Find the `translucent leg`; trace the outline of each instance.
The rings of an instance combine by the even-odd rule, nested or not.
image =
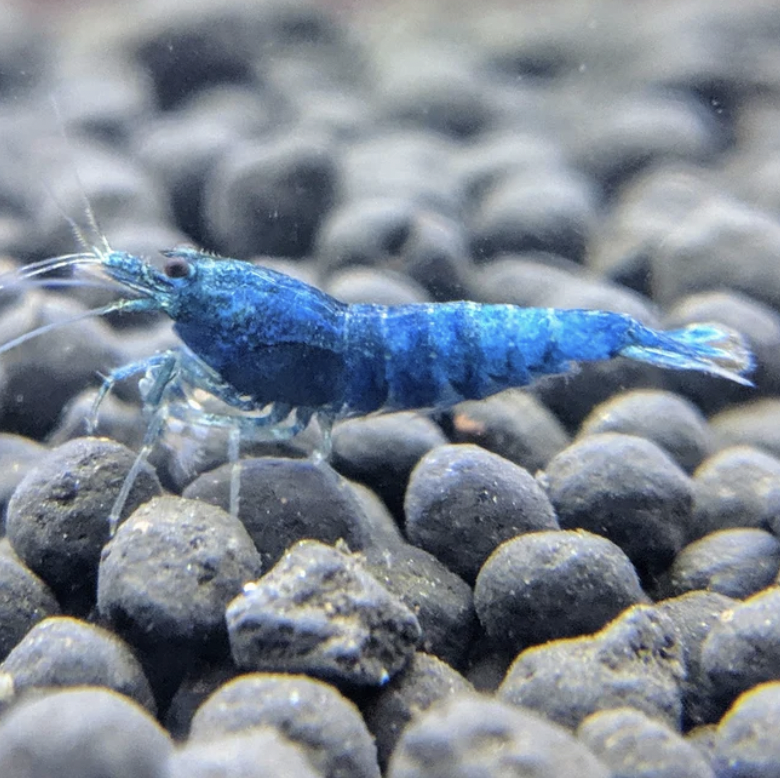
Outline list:
[[[166,396],[178,376],[179,358],[177,352],[168,352],[150,360],[123,368],[119,373],[127,373],[114,380],[119,380],[140,370],[138,369],[129,370],[142,364],[147,368],[148,385],[142,388],[146,409],[152,411],[142,444],[117,496],[109,515],[109,530],[111,538],[115,534],[121,515],[137,476],[163,432],[168,414]]]
[[[117,383],[135,375],[146,373],[148,378],[159,367],[169,365],[168,370],[173,369],[171,363],[177,363],[179,359],[178,351],[167,351],[143,360],[137,361],[111,371],[104,379],[93,401],[86,425],[88,435],[94,434],[97,425],[99,409],[102,403]],[[145,404],[155,404],[153,400],[144,393],[142,388],[143,397]]]

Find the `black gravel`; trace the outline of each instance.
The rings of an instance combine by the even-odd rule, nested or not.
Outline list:
[[[147,709],[153,716],[157,711],[151,689],[140,664],[128,645],[113,633],[82,621],[67,617],[50,617],[35,625],[8,655],[0,666],[0,671],[11,678],[15,695],[25,695],[30,689],[81,686],[100,686],[128,696]]]
[[[353,550],[360,550],[371,543],[371,525],[364,517],[364,512],[349,483],[325,464],[316,464],[309,460],[262,458],[243,460],[240,467],[240,494],[239,517],[261,555],[264,571],[277,562],[288,548],[300,539],[315,539],[332,544],[341,539]],[[232,465],[227,464],[201,476],[183,491],[184,497],[229,509]]]
[[[530,646],[561,638],[573,637],[597,631],[631,605],[647,600],[631,562],[618,546],[606,539],[583,531],[548,531],[524,534],[505,542],[494,551],[482,567],[475,585],[475,607],[482,625],[497,646],[515,654]]]
[[[387,770],[388,762],[404,729],[418,715],[440,701],[472,690],[471,684],[448,665],[435,657],[424,653],[415,653],[405,668],[361,708],[368,727],[376,741],[379,763],[383,771]]]
[[[780,720],[780,683],[765,683],[738,698],[718,727],[715,733],[713,763],[719,777],[730,778],[773,778],[777,773],[777,766],[780,761],[780,745],[777,738],[777,727]]]
[[[14,554],[6,540],[0,546],[0,660],[4,659],[32,627],[46,617],[59,614],[60,609],[52,590],[37,576]]]
[[[421,638],[420,624],[412,611],[375,580],[354,557],[343,551],[315,541],[301,541],[293,546],[272,569],[259,580],[244,587],[244,592],[229,604],[225,614],[233,659],[240,669],[309,674],[345,684],[381,686],[405,666]]]
[[[690,591],[703,590],[719,593],[734,598],[743,599],[764,589],[774,583],[780,568],[780,543],[771,533],[755,528],[723,530],[711,533],[685,547],[677,556],[667,575],[664,588],[671,597]]]
[[[702,646],[721,615],[737,605],[737,601],[724,595],[703,591],[696,591],[658,602],[657,609],[671,617],[681,649],[687,673],[682,682],[684,727],[698,726],[717,721],[722,711],[722,705],[717,696],[712,682],[702,666]]]
[[[102,375],[179,343],[164,315],[85,314],[115,299],[111,289],[0,282],[0,497],[6,533],[0,557],[0,774],[18,778],[135,778],[211,774],[372,776],[552,775],[776,776],[780,637],[776,632],[780,553],[780,112],[776,104],[779,10],[764,0],[651,4],[549,2],[540,16],[521,3],[359,3],[270,0],[188,5],[177,0],[116,10],[99,4],[0,0],[0,271],[103,243],[85,215],[85,196],[113,247],[161,263],[158,251],[183,242],[277,268],[352,303],[475,302],[620,311],[664,329],[708,320],[742,332],[757,356],[753,388],[694,373],[674,373],[623,359],[587,365],[484,402],[341,422],[327,464],[308,458],[317,425],[288,444],[241,443],[239,516],[231,518],[227,431],[169,420],[133,487],[114,539],[105,520],[147,430],[137,388],[144,371],[113,388],[91,439],[84,424]],[[181,741],[177,749],[132,698]],[[579,741],[518,705],[581,733]],[[688,730],[706,765],[679,737]],[[485,696],[462,695],[467,677]],[[14,344],[21,334],[51,326],[38,337]],[[24,773],[17,759],[20,749],[32,755]],[[176,396],[196,408],[203,396]]]
[[[485,560],[500,543],[521,533],[559,528],[553,507],[542,489],[527,471],[472,444],[436,447],[423,457],[412,473],[405,500],[406,534],[410,541],[433,554],[468,582],[473,582]]]
[[[580,428],[580,436],[610,432],[645,437],[664,449],[686,472],[692,472],[713,450],[713,440],[704,415],[692,404],[674,393],[657,390],[634,390],[620,394],[593,409]]]
[[[489,775],[509,778],[527,765],[538,776],[578,775],[584,778],[608,778],[610,770],[565,730],[524,709],[504,704],[496,700],[461,694],[434,706],[414,721],[404,734],[391,761],[388,776],[392,778],[438,778],[445,775],[454,778],[467,778],[474,775]]]
[[[603,433],[586,436],[563,451],[552,460],[545,471],[545,481],[550,498],[562,527],[566,529],[579,528],[604,536],[621,547],[643,577],[652,577],[667,568],[683,544],[690,521],[693,498],[693,488],[690,480],[678,465],[658,446],[647,439],[616,433]]]
[[[590,715],[577,729],[577,737],[594,752],[612,771],[613,776],[624,778],[715,778],[715,774],[707,759],[678,733],[662,723],[633,708],[617,708]]]
[[[87,609],[94,603],[96,578],[102,549],[109,538],[108,517],[136,454],[122,445],[105,439],[79,438],[46,453],[20,483],[9,502],[6,515],[6,534],[14,551],[26,565],[51,587],[62,603],[70,603],[70,607]],[[145,465],[131,489],[120,518],[125,518],[137,507],[160,493],[160,484],[152,468]]]
[[[257,727],[269,727],[278,731],[289,740],[302,747],[312,765],[326,778],[379,778],[376,747],[357,708],[330,685],[304,676],[276,674],[249,673],[222,686],[201,705],[193,718],[190,739],[194,743],[211,741],[230,733],[250,731]]]
[[[218,776],[235,776],[241,778],[321,778],[322,774],[311,765],[302,748],[298,747],[274,729],[257,727],[244,732],[225,736],[204,742],[194,742],[186,744],[170,756],[165,775],[171,778],[214,778]]]
[[[682,705],[680,684],[685,675],[684,657],[671,618],[649,606],[635,606],[594,636],[555,642],[529,649],[519,654],[498,690],[498,698],[509,703],[531,709],[564,726],[575,728],[587,716],[597,711],[626,706],[633,707],[678,729],[681,723]]]
[[[173,747],[168,735],[145,710],[125,696],[102,688],[77,687],[51,692],[44,696],[31,698],[14,707],[0,722],[0,774],[17,778],[45,778],[54,774],[70,778],[102,778],[106,776],[133,776],[137,778],[161,778]]]
[[[780,588],[774,585],[721,613],[701,647],[701,669],[712,684],[714,699],[725,708],[740,694],[764,682],[780,680],[780,626],[776,618],[777,609],[780,602]]]

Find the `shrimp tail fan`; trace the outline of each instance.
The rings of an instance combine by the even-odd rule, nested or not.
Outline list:
[[[697,323],[681,329],[661,332],[640,326],[631,333],[633,342],[619,350],[619,354],[654,365],[677,370],[693,370],[724,378],[748,386],[754,386],[748,377],[755,367],[754,359],[741,334],[710,323]]]

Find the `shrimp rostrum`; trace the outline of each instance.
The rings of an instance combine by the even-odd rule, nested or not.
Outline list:
[[[666,368],[699,371],[745,384],[754,361],[739,335],[712,324],[697,324],[673,331],[657,331],[624,314],[587,310],[565,310],[460,302],[390,306],[342,303],[317,289],[283,274],[242,261],[212,257],[189,247],[163,252],[167,260],[161,271],[132,254],[110,250],[44,261],[21,273],[27,277],[70,265],[94,265],[131,295],[92,313],[162,311],[172,319],[182,347],[112,370],[98,394],[93,413],[114,383],[136,374],[143,376],[140,386],[149,424],[138,467],[170,418],[191,424],[226,427],[236,445],[231,457],[236,460],[238,438],[281,439],[293,437],[316,416],[326,444],[334,420],[377,412],[446,408],[461,401],[485,398],[508,388],[525,386],[541,376],[566,372],[572,363],[625,357]],[[198,389],[220,402],[216,412],[187,400]],[[128,491],[135,473],[130,472],[123,491]],[[111,513],[115,525],[121,503]]]

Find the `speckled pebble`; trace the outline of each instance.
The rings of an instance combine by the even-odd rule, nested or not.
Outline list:
[[[703,644],[701,651],[701,667],[712,685],[714,700],[721,705],[723,710],[740,694],[762,682],[780,680],[780,623],[776,617],[780,606],[780,588],[773,586],[721,613]]]
[[[221,687],[204,702],[193,718],[189,743],[210,741],[230,733],[238,733],[260,727],[272,727],[303,749],[312,765],[326,778],[379,778],[380,772],[377,762],[376,747],[357,708],[334,688],[322,682],[303,676],[275,674],[251,673],[239,677]]]
[[[122,695],[103,689],[84,687],[51,692],[21,702],[0,719],[0,774],[9,778],[50,778],[55,775],[65,778],[101,778],[106,777],[161,778],[173,746],[168,736],[146,710]]]
[[[737,599],[744,599],[772,584],[780,570],[780,542],[769,532],[755,528],[737,528],[713,532],[683,548],[676,558],[666,577],[665,589],[671,597],[693,590],[705,590],[719,593]]]
[[[492,699],[462,693],[433,706],[423,713],[406,729],[390,762],[387,778],[470,778],[477,776],[508,778],[525,775],[541,778],[560,778],[571,775],[580,778],[609,778],[610,772],[589,750],[563,729],[526,710],[515,708]]]
[[[432,555],[424,550],[406,543],[386,548],[372,548],[367,551],[365,563],[368,570],[384,587],[397,596],[417,616],[422,632],[419,649],[435,655],[455,668],[460,668],[464,662],[477,626],[471,587]]]
[[[301,539],[315,539],[330,544],[343,540],[352,551],[360,550],[371,542],[371,523],[367,521],[360,502],[355,496],[349,483],[325,463],[316,463],[309,459],[303,460],[270,457],[243,459],[240,464],[240,499],[238,515],[260,553],[264,571],[268,569],[280,559],[285,550]],[[218,506],[227,512],[230,502],[230,487],[233,465],[226,464],[199,477],[183,491],[183,497]]]
[[[477,578],[474,593],[476,611],[485,630],[495,643],[508,651],[516,653],[530,646],[561,638],[573,637],[596,632],[633,604],[647,601],[634,568],[620,548],[604,538],[584,531],[549,531],[523,534],[500,545],[485,562]]]
[[[669,455],[654,443],[643,438],[615,433],[604,433],[585,437],[564,450],[549,463],[544,473],[548,493],[563,529],[580,528],[605,536],[622,548],[643,578],[657,574],[666,568],[682,546],[689,521],[693,498],[691,480]]]
[[[736,446],[725,449],[703,462],[693,476],[694,505],[689,535],[692,539],[704,536],[712,532],[735,527],[769,529],[778,535],[780,531],[780,460],[762,450],[745,446]]]
[[[155,498],[140,508],[122,525],[103,551],[98,575],[98,606],[101,617],[134,646],[143,647],[166,645],[173,651],[187,649],[197,651],[226,641],[224,609],[229,601],[239,593],[244,582],[256,579],[261,569],[260,556],[240,522],[215,506],[175,497]]]
[[[504,392],[479,402],[466,402],[456,405],[451,412],[451,437],[454,443],[474,443],[524,468],[533,474],[544,468],[551,458],[569,444],[569,436],[554,414],[531,394],[523,392]]]
[[[418,413],[407,412],[347,420],[335,426],[332,435],[333,448],[331,460],[334,468],[348,478],[364,483],[371,488],[381,497],[396,516],[402,519],[404,495],[411,472],[420,459],[434,447],[446,444],[447,440],[440,427],[428,418]]]
[[[8,654],[34,625],[46,617],[58,615],[60,611],[58,603],[49,587],[37,576],[25,566],[12,550],[7,541],[0,543],[0,661],[4,660]]]
[[[496,455],[470,444],[437,447],[424,456],[412,473],[405,498],[406,532],[410,541],[430,552],[468,582],[473,582],[485,560],[501,542],[524,532],[559,528],[554,511],[545,493],[527,471]]]
[[[310,674],[336,682],[363,685],[381,685],[402,669],[413,653],[420,638],[420,625],[412,611],[373,578],[356,557],[316,541],[304,540],[291,547],[277,564],[260,579],[248,585],[227,607],[226,619],[233,659],[239,669]]]
[[[25,563],[49,585],[62,602],[84,600],[88,605],[94,602],[94,589],[101,549],[109,536],[108,515],[136,456],[131,450],[110,440],[94,438],[78,438],[48,452],[20,483],[9,502],[6,519],[6,533],[14,550]],[[121,517],[126,517],[138,506],[161,492],[160,483],[149,465],[141,468],[130,492]]]
[[[635,707],[679,730],[682,713],[681,683],[685,675],[682,651],[670,618],[650,606],[639,605],[630,609],[594,636],[558,641],[528,649],[520,654],[510,668],[497,693],[500,700],[533,710],[562,725],[573,729],[585,718],[596,711],[625,706]]]
[[[415,653],[406,668],[362,706],[363,716],[376,741],[380,767],[386,772],[389,759],[405,728],[421,713],[442,699],[472,690],[471,684],[449,666],[435,657],[422,653]]]
[[[722,712],[722,707],[715,697],[712,683],[702,668],[701,656],[703,644],[722,613],[738,605],[736,600],[714,592],[694,591],[677,597],[657,602],[656,609],[670,617],[683,654],[686,674],[682,682],[684,727],[695,726],[717,721]]]
[[[173,753],[168,762],[165,778],[292,778],[322,778],[322,774],[311,765],[302,749],[287,739],[278,731],[270,728],[255,727],[245,732],[225,736],[204,742],[195,742],[186,744]]]
[[[643,437],[654,442],[663,449],[687,472],[692,472],[713,449],[712,437],[705,417],[692,403],[673,393],[659,390],[638,389],[616,395],[606,402],[597,406],[583,422],[579,432],[580,436],[609,432],[613,432]]]
[[[773,682],[759,685],[741,695],[734,703],[718,726],[715,738],[713,762],[719,778],[776,778],[780,771],[780,741],[776,735],[780,726],[780,683]]]
[[[21,695],[35,688],[80,686],[101,686],[126,695],[147,709],[153,716],[157,711],[150,686],[138,661],[128,646],[114,634],[97,626],[70,617],[50,617],[36,624],[9,654],[0,666],[0,671],[11,678],[15,694]]]
[[[701,753],[678,733],[659,721],[655,720],[638,710],[630,708],[618,708],[593,714],[583,721],[578,728],[577,737],[606,765],[611,769],[614,778],[715,778],[715,773]]]

